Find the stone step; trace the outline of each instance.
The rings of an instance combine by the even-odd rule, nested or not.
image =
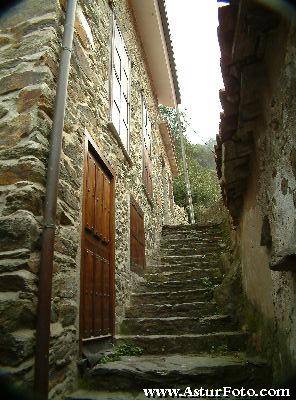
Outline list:
[[[213,252],[211,253],[200,254],[180,255],[169,255],[161,256],[160,260],[162,264],[168,264],[172,265],[177,264],[181,264],[181,266],[184,262],[186,264],[190,263],[194,263],[202,261],[206,261],[211,262],[212,259],[217,260],[217,254]]]
[[[216,254],[217,256],[221,253],[222,249],[220,248],[213,248],[215,247],[210,248],[208,247],[203,249],[195,247],[189,248],[179,248],[175,247],[177,248],[167,248],[161,249],[160,255],[161,257],[172,256],[191,256],[212,254]]]
[[[162,237],[160,241],[160,245],[161,247],[166,246],[174,246],[176,245],[183,246],[195,244],[200,246],[205,245],[215,245],[215,244],[219,245],[223,244],[223,240],[221,238],[209,236],[207,237],[201,236],[203,237],[196,237],[198,236],[183,238],[184,237],[179,238],[179,235],[177,238],[172,235],[173,236],[167,236],[164,238]]]
[[[212,315],[212,316],[200,318],[196,317],[170,317],[160,318],[162,317],[154,318],[127,318],[122,322],[120,330],[121,334],[150,335],[162,335],[178,334],[181,332],[184,334],[196,334],[220,332],[232,331],[236,329],[236,325],[230,315]]]
[[[181,251],[185,254],[190,251],[196,253],[205,253],[209,251],[209,252],[218,251],[218,252],[224,249],[225,247],[224,245],[216,243],[203,243],[189,242],[187,241],[182,244],[177,242],[173,243],[164,243],[160,246],[160,250],[162,253],[173,252]]]
[[[162,243],[170,241],[174,241],[179,240],[183,245],[185,241],[190,242],[197,242],[195,243],[204,242],[205,244],[210,241],[220,243],[224,242],[223,241],[223,237],[221,236],[205,235],[201,236],[196,234],[190,233],[185,234],[181,233],[179,234],[173,233],[175,234],[168,234],[162,237],[161,242]]]
[[[163,236],[170,233],[185,233],[196,232],[200,234],[214,234],[218,233],[221,234],[221,227],[218,225],[190,225],[188,226],[182,225],[178,226],[163,226],[162,230],[162,234]]]
[[[222,278],[221,270],[218,268],[212,268],[208,269],[202,268],[194,268],[186,269],[179,271],[180,270],[174,271],[161,271],[146,274],[145,279],[149,282],[158,282],[173,280],[186,280],[190,278],[194,279],[199,278],[204,278],[206,277],[210,279],[217,280]]]
[[[160,246],[161,249],[170,248],[190,248],[195,247],[200,249],[209,248],[215,248],[219,249],[225,247],[225,243],[222,242],[224,241],[218,240],[214,240],[209,238],[205,239],[205,238],[197,240],[193,238],[192,239],[188,238],[184,239],[168,238],[164,239],[161,239]]]
[[[205,283],[200,277],[195,279],[173,280],[164,281],[160,282],[146,282],[137,288],[139,293],[144,292],[158,292],[167,291],[174,290],[172,291],[185,290],[202,289],[208,287],[207,282]],[[213,288],[218,280],[213,278],[212,277],[211,283]]]
[[[212,226],[207,225],[200,226],[202,225],[196,226],[198,225],[192,226],[194,225],[189,226],[181,225],[179,226],[163,226],[162,231],[162,235],[164,235],[168,233],[181,232],[187,232],[212,233],[221,233],[221,229],[220,226]]]
[[[100,391],[90,390],[92,391],[86,390],[78,390],[65,398],[65,400],[147,400],[147,398],[144,393],[144,392],[140,390],[136,393],[131,392],[113,391]]]
[[[218,312],[218,308],[216,303],[207,301],[208,302],[179,303],[181,304],[145,304],[133,305],[127,310],[126,315],[129,318],[136,318],[144,316],[148,318],[161,317],[169,317],[186,316],[199,317],[212,315]]]
[[[101,390],[123,391],[129,396],[140,396],[143,392],[143,388],[183,388],[190,386],[193,388],[203,387],[208,388],[220,388],[224,386],[256,388],[267,386],[271,383],[271,371],[267,364],[263,360],[257,359],[247,359],[243,354],[222,356],[186,355],[175,354],[167,356],[154,356],[124,357],[119,361],[96,366],[90,370],[85,378],[87,384],[94,389]],[[123,399],[117,391],[117,397],[110,397],[111,393],[105,397],[90,397],[90,393],[78,392],[67,399],[81,399],[88,400],[97,399]],[[97,396],[104,395],[97,392]],[[125,397],[131,399],[134,397]]]
[[[175,304],[186,303],[202,301],[211,300],[213,296],[213,292],[212,289],[191,289],[189,290],[169,291],[155,292],[151,292],[133,293],[132,296],[131,302],[135,304],[168,304],[166,303]]]
[[[213,260],[209,261],[209,260],[202,259],[197,261],[191,262],[181,262],[179,261],[175,263],[166,263],[160,262],[156,265],[150,265],[147,270],[148,273],[153,273],[176,272],[182,272],[186,271],[190,269],[215,269],[219,268],[220,264],[220,260]]]
[[[238,331],[232,332],[221,332],[206,334],[193,334],[171,335],[121,335],[116,337],[116,342],[117,344],[129,342],[144,349],[144,354],[171,354],[175,353],[190,354],[194,354],[224,351],[243,351],[246,346],[246,334]]]

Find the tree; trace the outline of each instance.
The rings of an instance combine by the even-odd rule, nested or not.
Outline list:
[[[177,204],[187,208],[186,186],[184,180],[183,165],[182,160],[180,140],[180,132],[182,132],[184,139],[184,145],[186,154],[190,184],[191,184],[192,198],[195,214],[197,215],[214,204],[220,197],[220,188],[215,169],[215,163],[213,149],[215,142],[213,139],[205,145],[201,144],[192,144],[185,135],[185,133],[189,125],[188,120],[185,113],[180,113],[181,130],[178,129],[178,121],[176,109],[161,105],[160,110],[161,114],[168,123],[170,127],[175,140],[176,154],[180,172],[179,176],[175,178],[173,183],[174,187],[174,196]]]

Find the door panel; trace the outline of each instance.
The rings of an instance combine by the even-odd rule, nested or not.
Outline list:
[[[87,175],[86,179],[85,208],[85,227],[90,230],[94,230],[94,211],[95,207],[94,200],[95,176],[95,161],[93,157],[89,154],[87,156]]]
[[[89,250],[84,248],[84,298],[83,296],[84,301],[83,303],[84,311],[83,315],[84,319],[84,324],[83,335],[87,337],[92,335],[93,333],[92,319],[93,313],[93,257],[93,253]]]
[[[96,168],[96,173],[95,180],[96,178],[95,197],[95,222],[94,220],[95,228],[95,235],[96,235],[100,238],[102,235],[102,226],[103,206],[103,191],[99,189],[102,188],[103,182],[103,172],[98,168]]]
[[[103,238],[106,243],[108,243],[110,239],[110,225],[108,222],[110,219],[110,182],[106,176],[104,176],[104,189],[103,187],[104,193],[104,203],[103,201],[104,206],[103,213],[104,213],[103,234]]]
[[[110,277],[108,272],[109,270],[109,264],[107,260],[103,260],[103,292],[102,290],[103,295],[102,299],[103,299],[102,323],[102,325],[103,334],[108,334],[108,330],[110,325],[110,294],[109,290],[110,284]]]
[[[111,238],[111,207],[113,203],[113,192],[111,189],[112,183],[112,179],[105,167],[98,159],[92,151],[88,151],[86,158],[85,175],[84,210],[84,224],[82,236],[82,243],[83,255],[82,259],[81,322],[81,335],[82,339],[87,339],[112,334],[114,317],[113,312],[114,274],[111,254],[113,248]]]
[[[98,336],[101,334],[102,330],[102,322],[101,318],[102,312],[102,300],[103,302],[102,293],[102,286],[103,280],[102,282],[103,277],[102,264],[100,257],[96,256],[95,258],[94,281],[94,300],[93,304],[94,310],[93,316],[94,322],[93,320],[94,328],[94,336]]]

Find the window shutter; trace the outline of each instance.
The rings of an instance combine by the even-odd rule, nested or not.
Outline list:
[[[152,163],[151,159],[152,153],[152,132],[151,123],[146,105],[143,99],[142,115],[143,113],[143,180],[144,186],[148,195],[151,200],[153,196],[152,175]]]
[[[115,20],[114,21],[114,32],[113,51],[112,74],[112,105],[111,114],[112,122],[123,144],[127,151],[129,150],[129,115],[130,101],[129,97],[130,87],[130,63],[122,35],[121,34]]]

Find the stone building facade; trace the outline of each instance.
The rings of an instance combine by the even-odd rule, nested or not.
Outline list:
[[[279,10],[267,8],[255,1],[230,1],[229,5],[219,9],[220,25],[218,29],[221,51],[221,64],[225,88],[220,95],[224,111],[222,115],[216,150],[217,169],[225,203],[231,214],[234,228],[233,237],[235,243],[236,257],[233,262],[232,276],[241,276],[244,296],[239,315],[241,322],[251,333],[250,344],[270,360],[273,366],[275,382],[284,382],[296,374],[296,222],[296,171],[295,100],[296,68],[295,58],[296,44],[295,11],[287,5]]]
[[[131,197],[136,202],[144,218],[146,265],[154,261],[162,225],[186,222],[186,213],[175,205],[171,187],[173,176],[178,173],[172,137],[166,125],[162,123],[158,109],[159,103],[176,106],[179,96],[166,18],[162,1],[147,0],[141,10],[138,1],[79,0],[77,8],[64,128],[58,198],[57,223],[55,242],[51,309],[50,348],[50,397],[58,398],[75,386],[80,337],[79,320],[82,227],[85,169],[85,142],[94,149],[112,170],[114,179],[115,223],[114,230],[115,244],[115,325],[116,331],[125,312],[133,288],[140,276],[131,269],[130,228]],[[2,369],[29,388],[32,384],[34,369],[35,329],[38,277],[48,152],[49,148],[64,15],[66,1],[50,0],[25,0],[14,4],[1,14],[0,25],[0,169],[0,311],[0,364]],[[129,116],[119,122],[129,124],[128,137],[120,134],[112,122],[112,101],[115,97],[112,61],[114,57],[114,29],[116,23],[129,63]],[[147,190],[143,182],[143,104],[149,116],[151,150],[149,158],[152,189]],[[162,53],[154,55],[151,47],[151,34]]]

